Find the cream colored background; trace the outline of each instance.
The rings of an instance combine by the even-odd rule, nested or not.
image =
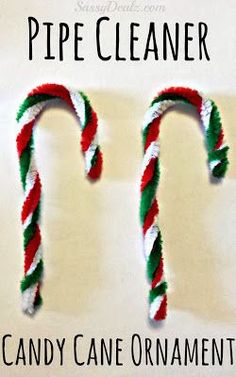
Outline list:
[[[69,341],[76,333],[84,333],[87,346],[89,337],[121,337],[127,340],[135,331],[146,337],[156,338],[235,337],[235,300],[236,248],[235,237],[236,215],[236,141],[235,10],[235,0],[163,1],[166,6],[166,13],[138,14],[121,13],[108,15],[112,18],[110,29],[112,39],[114,21],[120,20],[125,29],[130,21],[140,22],[145,30],[149,21],[194,22],[205,21],[209,26],[210,62],[152,62],[101,62],[95,58],[94,37],[85,37],[84,54],[90,58],[83,62],[74,62],[69,58],[63,63],[42,60],[46,43],[41,37],[34,62],[27,61],[27,16],[34,16],[41,21],[70,22],[82,21],[87,25],[84,34],[93,27],[100,14],[74,12],[75,1],[26,1],[0,0],[1,103],[0,108],[0,170],[1,192],[0,212],[1,230],[0,248],[1,252],[0,279],[0,334],[12,333],[16,337],[46,337],[53,339],[66,336]],[[27,318],[20,311],[19,283],[22,275],[22,235],[19,217],[21,203],[23,196],[19,178],[15,141],[16,132],[15,115],[18,105],[30,89],[43,82],[56,82],[84,90],[90,98],[100,117],[100,139],[105,159],[103,176],[99,183],[92,185],[84,179],[83,164],[79,149],[80,133],[77,122],[71,113],[59,108],[49,110],[42,115],[36,134],[37,161],[43,185],[42,231],[46,272],[43,290],[44,306],[34,319]],[[164,239],[164,250],[169,289],[169,317],[163,326],[155,328],[148,323],[146,301],[149,287],[146,279],[138,212],[139,202],[139,176],[141,160],[141,144],[140,129],[145,111],[156,92],[170,85],[184,85],[199,89],[215,100],[221,111],[227,140],[231,147],[230,157],[231,163],[227,177],[222,185],[210,185],[206,163],[206,153],[195,112],[170,112],[162,122],[161,147],[160,223]],[[128,360],[128,352],[124,351],[125,367],[79,369],[72,362],[70,348],[66,354],[65,367],[7,368],[0,365],[0,376],[8,377],[32,376],[37,377],[62,376],[111,377],[182,376],[234,377],[236,369],[226,368],[133,367]],[[123,34],[122,44],[128,52],[128,41]],[[14,344],[10,354],[15,355],[16,349]]]

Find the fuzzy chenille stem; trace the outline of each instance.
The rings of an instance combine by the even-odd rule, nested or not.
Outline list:
[[[87,177],[92,180],[99,178],[102,170],[102,155],[99,147],[96,141],[97,127],[97,116],[84,93],[70,90],[63,85],[53,84],[44,84],[32,90],[28,95],[21,105],[17,114],[17,120],[19,127],[19,131],[17,137],[17,148],[19,159],[21,180],[24,192],[24,201],[21,214],[21,219],[23,228],[24,248],[24,277],[21,283],[22,300],[23,310],[28,314],[33,314],[37,308],[41,305],[42,301],[40,290],[43,274],[43,263],[40,231],[39,224],[40,217],[41,185],[40,176],[37,170],[34,153],[34,130],[37,118],[48,104],[62,100],[77,114],[82,132],[81,143],[81,148],[85,161],[85,169]]]
[[[163,91],[152,101],[151,105],[146,114],[142,131],[144,157],[142,170],[141,187],[140,218],[143,231],[144,246],[147,263],[147,273],[148,277],[151,282],[151,288],[149,297],[150,303],[150,318],[157,321],[165,319],[167,312],[167,284],[164,275],[162,245],[162,236],[157,224],[157,218],[159,213],[156,195],[160,177],[159,148],[158,140],[160,129],[160,124],[163,114],[170,108],[179,104],[186,104],[195,107],[199,115],[204,131],[205,142],[208,154],[208,158],[209,168],[213,177],[220,179],[224,177],[228,164],[227,154],[229,147],[222,144],[224,136],[219,112],[214,102],[208,99],[204,99],[196,90],[180,87],[172,87]]]

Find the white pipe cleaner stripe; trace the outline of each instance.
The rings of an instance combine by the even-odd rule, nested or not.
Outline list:
[[[151,143],[147,149],[144,156],[142,166],[142,175],[143,175],[151,159],[156,158],[159,156],[160,150],[159,144],[155,142],[151,142]]]
[[[146,258],[148,259],[153,248],[154,243],[158,236],[159,230],[158,226],[157,225],[153,223],[150,227],[146,232],[144,238],[144,247]]]
[[[31,155],[30,163],[28,171],[26,177],[25,197],[26,198],[27,198],[29,194],[29,193],[33,187],[34,186],[37,174],[36,162],[35,159],[34,155]]]
[[[23,230],[25,230],[29,225],[31,223],[33,214],[31,213],[25,220],[22,225],[23,226]]]
[[[150,318],[153,319],[154,319],[154,318],[156,314],[159,310],[162,303],[164,299],[164,295],[160,295],[162,296],[157,296],[154,300],[150,305]]]
[[[22,307],[23,311],[27,313],[32,314],[35,312],[34,303],[34,301],[37,289],[37,284],[35,284],[25,290],[22,294]]]
[[[204,99],[202,103],[201,114],[201,119],[203,126],[205,130],[206,131],[207,131],[209,127],[211,114],[212,110],[212,104],[211,100],[207,99]]]
[[[35,119],[40,113],[48,104],[52,103],[52,100],[47,100],[39,103],[28,108],[24,113],[20,119],[18,123],[19,131],[24,127],[24,125],[29,123],[35,120]],[[57,99],[54,100],[54,104],[56,100]]]
[[[170,107],[181,101],[179,101],[165,100],[157,103],[155,103],[150,107],[145,115],[143,125],[143,130],[154,120],[159,117]]]
[[[87,174],[91,169],[92,165],[92,160],[95,155],[96,149],[97,149],[97,145],[95,144],[90,144],[88,149],[86,150],[85,155],[85,170]]]
[[[154,288],[156,288],[161,285],[161,284],[165,282],[164,273],[162,273],[160,281],[159,281],[155,284]]]
[[[85,104],[84,100],[82,96],[79,92],[76,91],[76,92],[70,90],[69,92],[70,94],[71,100],[74,106],[76,113],[78,116],[80,120],[81,124],[81,128],[83,129],[85,125]]]
[[[210,170],[213,170],[215,167],[216,166],[222,161],[218,159],[216,160],[210,161],[209,164]]]
[[[41,259],[42,259],[43,256],[42,247],[40,246],[37,251],[35,255],[32,263],[26,274],[26,276],[31,274],[32,273],[33,273]]]

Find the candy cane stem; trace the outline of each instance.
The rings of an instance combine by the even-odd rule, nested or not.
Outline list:
[[[21,213],[21,219],[23,228],[24,248],[24,277],[21,283],[22,301],[23,311],[31,316],[41,304],[42,300],[40,292],[44,269],[42,256],[41,237],[39,225],[40,217],[41,189],[41,180],[36,165],[34,154],[34,130],[37,118],[48,104],[54,103],[60,100],[64,102],[75,112],[79,119],[82,133],[81,142],[81,147],[85,162],[85,169],[87,177],[92,180],[97,180],[100,176],[102,168],[102,156],[99,145],[97,143],[97,116],[92,108],[88,99],[84,93],[71,90],[62,85],[54,84],[44,84],[32,90],[28,95],[21,105],[17,114],[17,120],[19,127],[19,131],[17,137],[17,149],[19,158],[21,179],[24,192],[24,201]]]
[[[196,90],[180,87],[172,87],[159,93],[152,102],[150,107],[146,113],[142,130],[144,156],[142,169],[141,188],[140,217],[143,231],[144,247],[147,263],[147,273],[148,277],[151,282],[151,288],[149,297],[150,303],[150,318],[157,321],[165,319],[167,312],[167,285],[164,274],[163,262],[162,243],[161,233],[157,225],[157,219],[159,212],[156,196],[156,192],[159,184],[160,175],[159,156],[159,146],[157,142],[160,130],[160,124],[163,114],[170,108],[179,104],[184,104],[192,106],[196,108],[203,126],[205,142],[208,154],[208,158],[209,168],[213,177],[218,179],[223,178],[226,172],[228,164],[228,160],[227,156],[229,147],[223,144],[224,135],[219,112],[214,102],[208,99],[203,98]]]

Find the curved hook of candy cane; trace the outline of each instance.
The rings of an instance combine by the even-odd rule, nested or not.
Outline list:
[[[17,121],[20,128],[17,137],[17,149],[19,158],[21,179],[24,191],[24,201],[21,214],[21,219],[23,227],[24,249],[24,277],[21,283],[22,301],[23,311],[31,315],[41,305],[42,301],[40,290],[43,274],[43,265],[40,230],[39,225],[41,193],[41,183],[39,174],[36,166],[34,154],[34,138],[33,133],[36,123],[37,117],[47,105],[56,101],[61,100],[67,103],[72,110],[76,113],[80,121],[80,125],[82,132],[81,147],[85,160],[85,169],[87,177],[92,180],[99,178],[102,170],[102,154],[96,140],[97,128],[97,116],[92,108],[88,99],[84,93],[68,89],[62,85],[54,84],[44,84],[32,90],[28,95],[21,105],[17,114]]]
[[[172,87],[163,91],[153,100],[149,109],[146,114],[142,130],[144,154],[142,170],[141,187],[140,217],[143,230],[144,246],[145,255],[147,260],[147,273],[148,277],[151,282],[151,288],[149,297],[150,305],[150,310],[149,315],[152,320],[161,320],[165,319],[167,312],[167,284],[164,276],[161,233],[156,222],[159,211],[156,197],[156,193],[159,182],[160,175],[159,156],[159,145],[157,141],[159,134],[161,119],[166,110],[178,104],[188,104],[196,108],[204,129],[205,142],[208,153],[208,158],[209,168],[213,177],[220,179],[224,177],[228,164],[228,146],[223,144],[223,140],[224,136],[219,112],[216,105],[212,100],[203,98],[201,94],[195,90],[179,87]]]

